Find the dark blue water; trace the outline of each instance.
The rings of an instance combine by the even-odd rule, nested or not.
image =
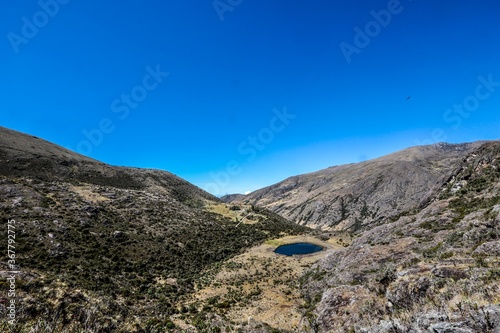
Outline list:
[[[320,246],[314,244],[306,243],[292,243],[294,244],[290,244],[282,245],[275,249],[274,253],[283,254],[289,256],[295,255],[298,254],[308,254],[317,252],[322,250],[323,248]]]

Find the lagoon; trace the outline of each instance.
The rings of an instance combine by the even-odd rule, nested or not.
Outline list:
[[[301,255],[313,253],[323,250],[324,249],[320,246],[314,244],[308,243],[291,243],[293,244],[288,244],[282,245],[275,249],[275,253],[281,254],[289,256],[296,255]]]

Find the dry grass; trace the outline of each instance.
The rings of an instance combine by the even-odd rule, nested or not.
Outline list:
[[[89,186],[70,186],[69,185],[68,190],[80,196],[83,200],[88,201],[94,203],[98,203],[103,202],[111,200],[110,199],[101,195],[100,193],[97,193],[93,191],[93,187]]]
[[[314,263],[339,249],[339,246],[330,241],[323,241],[311,236],[304,235],[300,236],[289,236],[267,241],[263,244],[252,248],[226,262],[218,271],[210,270],[205,272],[206,280],[211,282],[198,288],[190,299],[185,302],[185,306],[195,305],[201,310],[208,307],[212,304],[211,310],[219,312],[232,322],[239,324],[254,320],[285,330],[297,330],[302,317],[301,308],[305,304],[300,294],[300,278],[307,269]],[[324,250],[313,254],[287,257],[273,252],[278,245],[296,242],[308,242],[323,246]],[[226,302],[229,306],[225,309]]]

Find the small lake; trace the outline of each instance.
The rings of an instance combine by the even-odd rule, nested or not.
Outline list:
[[[318,252],[324,249],[320,246],[314,244],[308,243],[293,243],[291,244],[282,245],[276,248],[274,252],[279,254],[288,255],[286,256],[299,255],[308,254]]]

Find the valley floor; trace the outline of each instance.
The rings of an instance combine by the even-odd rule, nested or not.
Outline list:
[[[216,312],[231,322],[238,325],[248,325],[254,322],[261,322],[273,327],[288,331],[297,331],[302,324],[304,301],[300,294],[300,280],[303,273],[317,261],[329,255],[333,255],[342,247],[335,238],[325,241],[306,235],[299,235],[270,240],[263,244],[256,246],[216,267],[204,272],[196,291],[189,299],[185,300],[181,306],[189,309],[194,307],[199,311]],[[322,246],[324,250],[313,254],[296,256],[284,256],[273,252],[279,245],[298,242],[307,242]],[[186,329],[190,327],[182,319],[182,314],[173,320],[180,327]]]

